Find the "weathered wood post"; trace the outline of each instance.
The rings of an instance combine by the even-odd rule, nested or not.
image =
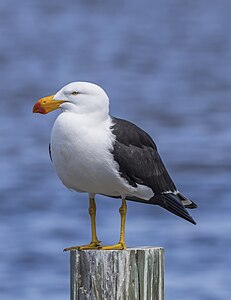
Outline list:
[[[159,247],[143,247],[141,248],[129,248],[126,250],[86,250],[84,251],[72,250],[70,259],[71,269],[71,275],[70,279],[71,289],[71,300],[164,300],[164,249]]]

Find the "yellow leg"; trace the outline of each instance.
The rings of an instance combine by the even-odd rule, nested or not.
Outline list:
[[[74,250],[72,249],[81,250],[94,249],[98,249],[100,246],[100,242],[97,237],[96,230],[96,206],[94,198],[89,198],[89,213],[91,220],[92,238],[90,244],[79,246],[75,246],[63,249],[65,250],[63,251]]]
[[[103,246],[99,248],[102,250],[126,250],[125,235],[125,229],[126,217],[127,209],[126,200],[124,199],[122,199],[122,204],[119,210],[121,218],[121,219],[120,238],[118,243],[114,245],[108,246]]]
[[[92,243],[97,245],[98,247],[100,243],[100,242],[97,237],[96,230],[96,206],[94,198],[90,198],[89,215],[90,213],[91,221],[92,236],[91,245]]]

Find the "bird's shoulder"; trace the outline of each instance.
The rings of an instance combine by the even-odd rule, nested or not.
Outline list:
[[[112,118],[112,127],[111,125],[112,132],[115,136],[117,142],[122,144],[126,146],[130,146],[128,145],[135,146],[141,148],[145,147],[150,147],[154,149],[154,150],[158,150],[155,143],[148,133],[147,133],[142,129],[133,123],[129,121],[122,119],[114,117],[110,117]]]

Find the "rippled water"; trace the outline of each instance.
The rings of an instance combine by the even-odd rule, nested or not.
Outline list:
[[[199,209],[190,212],[199,224],[194,226],[158,208],[129,202],[127,227],[127,246],[142,245],[164,246],[166,262],[166,299],[209,300],[229,299],[231,292],[230,286],[231,242],[230,200],[231,142],[230,136],[231,92],[231,36],[230,1],[187,1],[183,0],[153,1],[88,1],[0,0],[0,74],[1,78],[0,157],[1,180],[0,187],[0,299],[9,299],[69,299],[69,255],[61,253],[64,247],[88,242],[90,238],[90,226],[87,211],[87,196],[70,192],[63,187],[57,178],[48,157],[48,146],[50,132],[56,113],[45,115],[32,115],[31,110],[34,103],[38,98],[55,92],[68,82],[80,80],[90,81],[100,84],[111,97],[111,114],[133,121],[149,132],[155,139],[162,157],[179,189],[198,203]],[[117,241],[119,232],[119,201],[98,197],[98,231],[103,242],[110,244]]]

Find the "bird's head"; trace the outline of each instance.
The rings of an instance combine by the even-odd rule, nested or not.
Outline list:
[[[108,114],[109,104],[109,100],[107,95],[103,89],[97,85],[92,83],[86,82],[74,82],[65,86],[60,90],[56,94],[39,99],[35,104],[33,108],[33,112],[38,113],[45,114],[50,112],[59,108],[63,111],[68,111],[80,114],[98,113],[103,114]]]

